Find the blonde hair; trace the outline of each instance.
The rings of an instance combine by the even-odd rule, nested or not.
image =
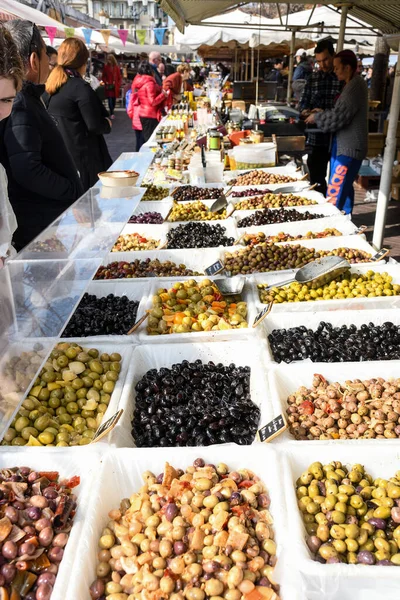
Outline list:
[[[117,60],[113,54],[109,54],[107,57],[107,63],[111,63],[114,66],[118,66]]]
[[[185,73],[186,72],[190,72],[190,67],[186,64],[182,64],[177,67],[177,72],[181,74]]]
[[[0,77],[3,78],[12,80],[15,86],[16,91],[20,90],[22,86],[23,76],[24,72],[22,59],[21,58],[16,45],[14,42],[10,33],[5,27],[0,26]]]
[[[85,65],[89,57],[89,53],[85,44],[80,39],[71,37],[63,41],[58,51],[58,65],[54,68],[50,74],[46,84],[46,91],[51,95],[55,94],[68,80],[68,76],[64,69],[67,68],[78,70],[84,65]]]

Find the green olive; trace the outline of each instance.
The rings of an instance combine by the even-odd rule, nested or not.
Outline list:
[[[43,445],[52,444],[55,438],[55,435],[52,433],[47,431],[43,431],[45,432],[40,433],[38,437],[39,440]]]

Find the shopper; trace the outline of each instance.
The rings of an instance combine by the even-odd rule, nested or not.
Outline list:
[[[129,101],[127,109],[128,116],[129,116],[132,122],[132,128],[135,134],[135,141],[134,152],[139,152],[141,147],[144,143],[143,134],[143,127],[140,119],[139,110],[140,105],[137,91],[129,90]]]
[[[191,72],[190,66],[186,64],[182,64],[177,67],[177,72],[172,74],[166,78],[163,84],[163,89],[171,92],[168,99],[168,107],[175,103],[179,103],[181,101],[183,92],[186,91],[192,91],[193,87],[188,81],[190,77]]]
[[[49,95],[48,110],[55,120],[66,145],[79,171],[84,191],[93,186],[97,181],[99,172],[107,170],[113,164],[103,135],[111,132],[111,121],[106,110],[93,89],[83,78],[86,73],[86,67],[89,53],[84,42],[76,38],[66,38],[59,47],[58,64],[51,73],[46,84],[46,91]]]
[[[148,141],[159,122],[162,116],[162,111],[165,105],[167,99],[170,92],[162,89],[156,82],[153,69],[149,62],[144,61],[139,64],[138,73],[132,84],[132,94],[137,93],[137,100],[139,104],[139,108],[138,112],[142,126],[144,143]]]
[[[333,63],[334,51],[332,42],[328,40],[321,40],[315,48],[315,55],[319,70],[311,74],[306,83],[299,104],[299,109],[304,119],[313,111],[317,109],[325,110],[333,108],[335,100],[340,93],[343,85],[337,78],[333,69]],[[328,164],[330,159],[330,134],[310,131],[307,137],[307,149],[308,157],[307,161],[311,184],[317,184],[317,190],[325,196],[327,189],[326,177]]]
[[[161,56],[159,52],[153,51],[149,53],[149,62],[154,73],[154,76],[157,84],[160,86],[162,85],[162,79],[160,74],[158,70],[158,67],[161,62]]]
[[[157,70],[161,78],[163,82],[166,78],[165,71],[165,66],[163,62],[162,62],[158,65],[158,69]]]
[[[10,34],[4,27],[0,26],[0,120],[2,123],[0,135],[2,135],[4,120],[10,115],[13,103],[18,91],[22,88],[23,70],[23,65],[16,46],[14,43]],[[17,227],[17,223],[16,218],[8,197],[6,172],[1,164],[0,167],[0,269],[3,265],[5,260],[15,251],[11,244],[13,234]]]
[[[344,82],[344,88],[333,109],[311,114],[306,122],[310,124],[315,123],[322,131],[334,133],[332,144],[331,156],[330,177],[327,193],[328,200],[347,214],[351,214],[354,203],[354,191],[353,184],[362,162],[366,155],[368,143],[367,118],[368,114],[368,93],[367,84],[357,72],[357,57],[351,50],[345,50],[337,54],[334,59],[334,69],[339,81]]]
[[[114,55],[113,54],[109,54],[103,70],[102,80],[105,85],[105,93],[108,103],[111,119],[114,119],[114,113],[116,102],[120,95],[121,82],[122,80],[121,73]]]
[[[49,59],[49,68],[50,72],[57,66],[58,58],[58,54],[57,50],[53,47],[47,44],[46,49],[47,55]]]
[[[175,67],[172,63],[171,58],[167,57],[165,61],[165,73],[167,77],[176,71]]]
[[[9,197],[18,221],[18,228],[13,239],[14,246],[20,250],[34,238],[74,202],[82,194],[82,187],[76,167],[64,143],[62,136],[52,118],[48,113],[41,99],[49,71],[49,63],[45,45],[38,29],[32,22],[21,20],[6,21],[5,26],[11,34],[23,61],[25,70],[23,87],[16,97],[11,114],[5,125],[0,148],[0,161],[5,167],[7,173]]]
[[[283,77],[282,72],[284,65],[283,60],[281,59],[276,59],[274,65],[273,69],[270,72],[268,76],[267,81],[270,81],[275,82],[279,85],[283,85]]]

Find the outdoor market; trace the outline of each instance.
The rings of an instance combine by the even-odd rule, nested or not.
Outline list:
[[[125,10],[110,2],[39,3],[35,0],[0,0],[0,600],[381,600],[398,600],[400,569],[400,250],[396,231],[400,197],[400,8],[397,0],[358,0],[337,4],[170,0],[128,0]]]

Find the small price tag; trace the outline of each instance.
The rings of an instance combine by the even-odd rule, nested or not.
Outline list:
[[[357,229],[355,233],[357,234],[361,234],[365,232],[367,228],[367,226],[366,225],[362,225],[358,228]]]
[[[102,424],[97,430],[91,442],[94,443],[98,441],[105,436],[115,427],[123,413],[123,409],[121,409],[116,413],[109,419]]]
[[[379,261],[384,258],[388,253],[389,255],[389,249],[383,248],[375,254],[371,259],[371,261],[375,262]]]
[[[214,263],[205,269],[205,271],[206,275],[211,276],[215,275],[223,270],[224,270],[224,266],[222,262],[219,260]]]
[[[271,421],[266,425],[259,429],[257,436],[261,442],[267,442],[267,443],[271,441],[282,433],[287,429],[287,424],[284,415],[280,414]]]
[[[256,316],[253,323],[252,327],[254,328],[258,326],[271,311],[272,309],[273,302],[271,302],[265,306]]]

